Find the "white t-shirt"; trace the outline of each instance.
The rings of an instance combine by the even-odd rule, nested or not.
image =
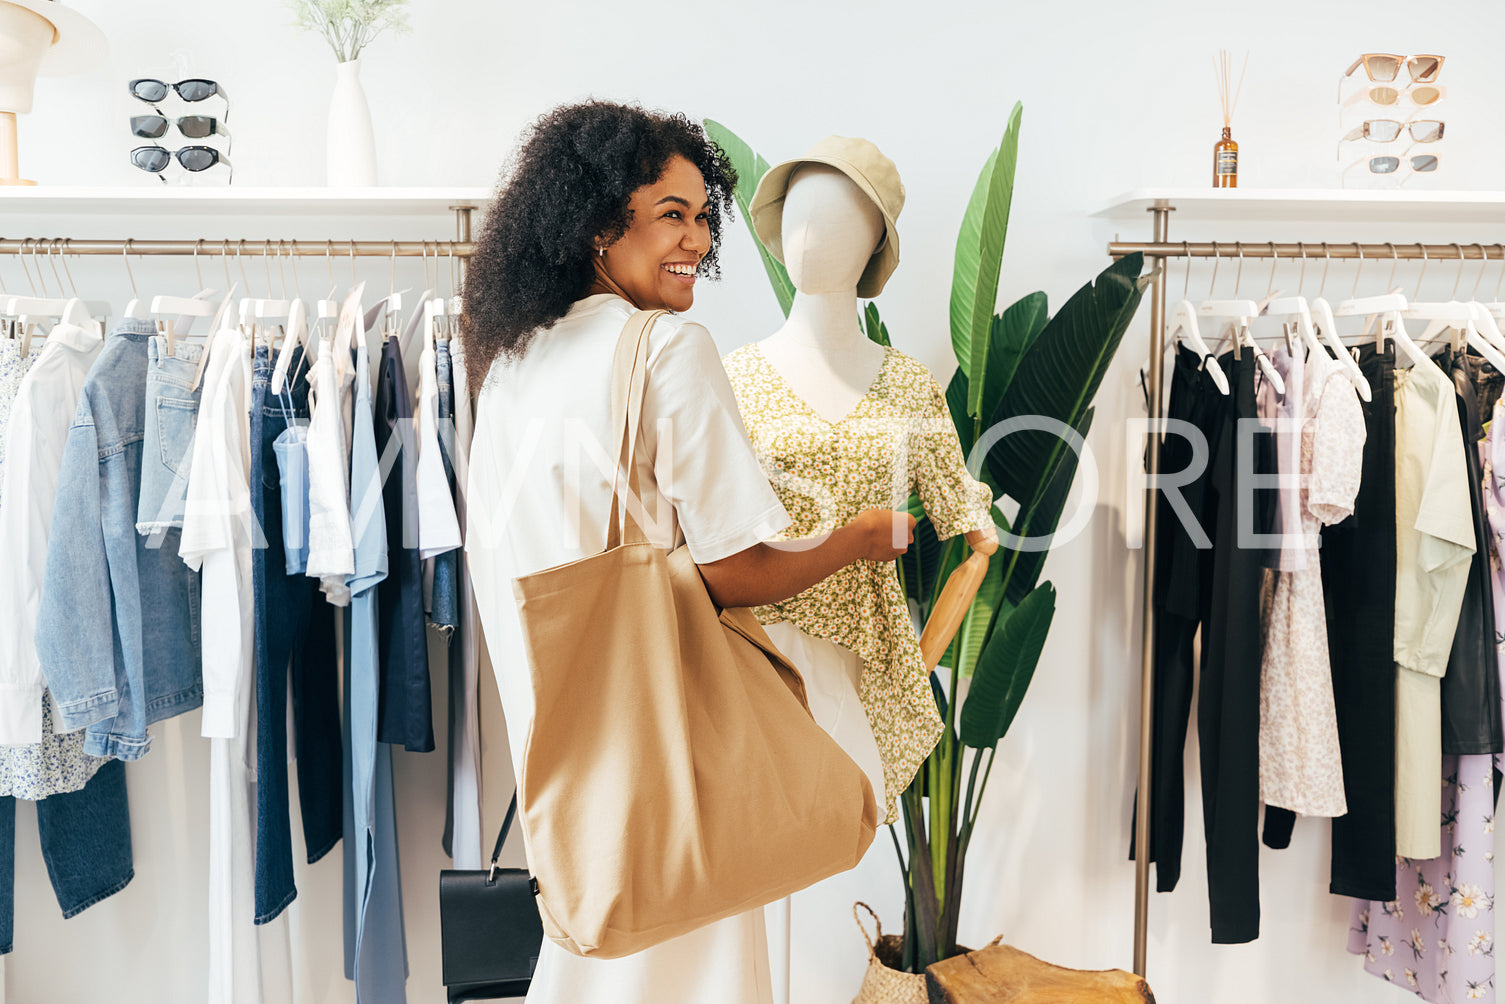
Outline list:
[[[243,333],[230,326],[216,333],[210,351],[193,442],[179,554],[191,569],[201,570],[201,627],[204,699],[201,731],[204,737],[234,739],[247,731],[254,670],[254,609],[252,587],[253,513],[249,489],[249,423],[250,377],[249,346]]]
[[[478,608],[495,670],[515,768],[520,768],[535,706],[512,586],[513,578],[599,553],[604,547],[618,445],[611,427],[609,384],[615,347],[634,307],[613,294],[596,294],[577,302],[563,319],[536,334],[523,357],[494,362],[479,398],[470,458],[466,547]],[[648,376],[636,457],[642,507],[630,506],[648,538],[666,550],[683,542],[699,564],[726,558],[773,536],[790,523],[751,447],[716,347],[704,326],[663,315],[650,333]],[[734,1004],[769,1000],[766,945],[760,910],[721,921],[641,953],[616,960],[582,959],[546,940],[529,997],[530,1004],[692,1000]]]

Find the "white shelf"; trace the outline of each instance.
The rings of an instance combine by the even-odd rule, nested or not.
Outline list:
[[[1150,188],[1124,192],[1095,211],[1092,216],[1117,221],[1148,221],[1147,209],[1162,199],[1177,210],[1171,215],[1171,226],[1190,221],[1302,223],[1325,222],[1380,223],[1505,224],[1505,191],[1453,191],[1252,189]]]
[[[448,215],[453,206],[470,205],[483,208],[491,202],[492,190],[476,187],[433,188],[221,187],[114,187],[0,186],[0,214],[44,214],[145,215],[196,213],[229,216],[346,216],[415,217]]]

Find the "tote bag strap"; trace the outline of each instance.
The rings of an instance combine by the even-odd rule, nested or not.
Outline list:
[[[623,474],[626,474],[626,490],[635,501],[640,499],[635,453],[646,387],[650,332],[655,321],[665,310],[638,310],[629,318],[618,341],[613,362],[611,386],[612,428],[617,431],[618,443],[617,469],[613,481],[613,496],[606,534],[606,549],[611,550],[625,543],[638,543],[647,540],[643,531],[622,502]]]

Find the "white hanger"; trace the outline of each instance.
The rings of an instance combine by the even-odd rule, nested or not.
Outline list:
[[[1354,358],[1340,340],[1330,305],[1320,296],[1309,303],[1301,293],[1304,286],[1304,275],[1306,264],[1304,245],[1298,243],[1302,263],[1296,296],[1273,299],[1267,307],[1269,315],[1293,319],[1298,332],[1310,351],[1331,355],[1340,365],[1345,377],[1351,383],[1362,400],[1368,402],[1372,400],[1372,390]],[[1324,290],[1327,268],[1325,264],[1323,278]]]
[[[362,282],[355,285],[348,294],[342,306],[331,347],[336,352],[334,361],[337,375],[342,379],[350,364],[351,345],[357,333],[357,325],[363,322],[361,306],[361,298],[366,283]]]
[[[413,358],[412,351],[413,344],[419,333],[421,326],[425,344],[432,344],[433,307],[432,289],[425,289],[407,323],[403,328],[399,338],[399,348],[402,358],[406,361]]]
[[[1256,362],[1276,393],[1284,396],[1285,385],[1274,365],[1248,332],[1248,322],[1259,314],[1258,304],[1251,300],[1236,298],[1240,284],[1243,259],[1241,245],[1237,245],[1240,265],[1234,291],[1235,299],[1220,300],[1210,299],[1202,301],[1197,310],[1197,317],[1231,322],[1235,346],[1246,346],[1251,348]],[[1217,265],[1220,259],[1217,243],[1213,241],[1214,253],[1214,263],[1213,285],[1215,286]]]
[[[195,317],[212,317],[216,311],[217,304],[212,300],[213,290],[203,290],[193,297],[155,296],[151,300],[150,316],[156,318],[158,333],[166,337],[168,355],[175,354],[175,338],[181,336],[186,337]],[[205,334],[206,339],[214,334],[212,329]]]
[[[1476,243],[1481,255],[1481,267],[1468,301],[1474,309],[1476,325],[1481,335],[1494,346],[1496,350],[1505,356],[1505,335],[1499,327],[1497,319],[1491,311],[1490,306],[1479,300],[1478,290],[1488,265],[1487,251],[1483,243]]]
[[[104,324],[110,316],[111,308],[107,302],[99,300],[85,300],[81,298],[67,263],[66,249],[69,239],[59,238],[51,240],[48,258],[61,291],[63,287],[63,275],[67,276],[67,288],[71,291],[62,321],[87,329],[91,329],[91,322],[98,321],[99,334],[103,337]],[[62,263],[63,273],[58,274],[57,263]]]
[[[207,367],[207,362],[216,336],[235,301],[235,297],[238,287],[232,282],[225,297],[214,311],[206,336],[198,367],[190,389],[198,391]]]
[[[1498,322],[1505,321],[1505,301],[1501,301],[1501,287],[1505,282],[1505,247],[1496,243],[1495,247],[1501,249],[1502,259],[1502,266],[1501,275],[1494,292],[1494,300],[1485,304],[1486,308]]]
[[[16,319],[21,333],[21,356],[29,355],[31,341],[39,323],[46,322],[49,328],[64,320],[87,327],[93,325],[84,302],[76,297],[50,297],[40,262],[36,262],[38,278],[42,285],[41,296],[9,296],[4,299],[3,312],[5,316]],[[29,270],[25,269],[24,259],[20,259],[34,294],[38,291]],[[62,292],[62,276],[58,275],[54,264],[54,274]],[[22,246],[23,252],[32,239],[25,239]]]
[[[1338,305],[1333,312],[1335,317],[1378,315],[1380,322],[1376,335],[1376,344],[1383,346],[1387,331],[1413,364],[1428,361],[1426,355],[1405,331],[1400,314],[1408,308],[1406,297],[1398,292],[1362,298],[1351,297]],[[1362,246],[1356,243],[1360,265],[1356,271],[1353,293],[1356,293],[1363,262]]]
[[[306,307],[301,299],[294,299],[290,304],[286,320],[286,332],[271,378],[270,389],[273,394],[281,394],[285,376],[291,364],[294,347],[301,344],[306,346]]]
[[[1450,328],[1463,333],[1465,343],[1492,364],[1498,372],[1505,373],[1505,354],[1480,331],[1477,323],[1480,316],[1490,316],[1481,303],[1458,301],[1456,297],[1459,282],[1455,281],[1451,300],[1442,302],[1411,302],[1401,317],[1408,319],[1424,319],[1432,322],[1423,335],[1423,341],[1436,332]],[[1463,258],[1461,246],[1453,244],[1459,255],[1459,280],[1461,280]],[[1493,318],[1488,322],[1493,326]]]
[[[296,245],[294,240],[291,260],[294,276],[294,297],[290,302],[284,339],[273,372],[270,389],[273,394],[280,394],[291,362],[293,348],[302,344],[306,358],[308,351],[307,306],[301,297],[301,284],[298,279]]]
[[[1195,308],[1189,300],[1183,299],[1174,304],[1168,325],[1169,331],[1167,341],[1172,341],[1178,337],[1188,345],[1200,357],[1208,375],[1221,394],[1229,395],[1230,388],[1226,377],[1212,352],[1201,335],[1198,327]]]
[[[122,249],[122,257],[132,289],[132,298],[127,304],[123,312],[123,317],[135,319],[149,319],[150,315],[147,306],[140,298],[129,261],[129,254],[132,241],[127,238]]]

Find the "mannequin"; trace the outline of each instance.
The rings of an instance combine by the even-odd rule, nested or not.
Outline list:
[[[987,507],[990,493],[966,474],[941,392],[921,365],[869,339],[861,327],[858,298],[875,295],[897,262],[897,234],[892,230],[904,193],[892,164],[867,142],[832,137],[812,150],[832,152],[803,160],[782,178],[770,170],[752,204],[755,227],[772,254],[781,258],[797,291],[785,324],[766,339],[731,354],[725,361],[749,432],[764,461],[777,490],[787,462],[812,453],[831,458],[813,469],[841,470],[843,457],[871,458],[909,438],[905,467],[924,465],[915,454],[911,423],[928,418],[930,434],[944,436],[953,482],[967,482],[967,491],[939,495],[955,504],[950,512],[926,511],[954,534],[962,501],[971,512],[964,536],[974,553],[949,577],[917,647],[906,612],[891,612],[895,597],[872,591],[868,580],[837,581],[847,569],[828,580],[838,593],[870,597],[872,608],[858,613],[890,637],[908,633],[908,649],[891,645],[902,672],[871,664],[853,649],[851,624],[830,632],[789,605],[757,611],[770,637],[804,674],[812,715],[868,775],[886,813],[939,732],[913,709],[935,703],[923,678],[937,664],[958,629],[984,577],[998,540]],[[791,905],[787,899],[768,908],[770,958],[776,1001],[789,1001]],[[922,694],[906,693],[902,714],[876,717],[868,706],[872,689],[894,689],[896,678],[918,679]],[[806,470],[802,478],[782,483],[781,497],[807,533],[812,528],[797,515],[801,495],[820,494],[819,477]],[[881,753],[872,722],[886,722],[893,731],[926,736],[921,747]],[[909,409],[912,390],[921,379],[931,390],[929,414]],[[899,486],[873,483],[868,505]],[[891,569],[884,569],[885,587],[899,591]],[[757,219],[772,204],[777,220]],[[883,468],[864,464],[863,474]],[[864,679],[870,669],[881,682]],[[828,511],[820,520],[841,519]],[[902,757],[901,769],[888,762]]]
[[[758,344],[770,364],[813,410],[832,423],[851,412],[877,376],[887,353],[860,328],[856,286],[869,259],[884,237],[884,221],[878,208],[847,175],[835,167],[811,163],[793,172],[783,206],[783,249],[786,269],[797,290],[786,324]],[[934,668],[949,646],[985,576],[989,557],[997,548],[996,530],[989,527],[964,535],[973,553],[950,577],[934,607],[920,642],[927,667]]]
[[[61,75],[91,69],[105,61],[108,49],[103,33],[89,20],[55,0],[18,0],[11,2],[0,1],[0,185],[34,185],[34,181],[19,178],[16,115],[32,111],[34,86],[38,75]]]

